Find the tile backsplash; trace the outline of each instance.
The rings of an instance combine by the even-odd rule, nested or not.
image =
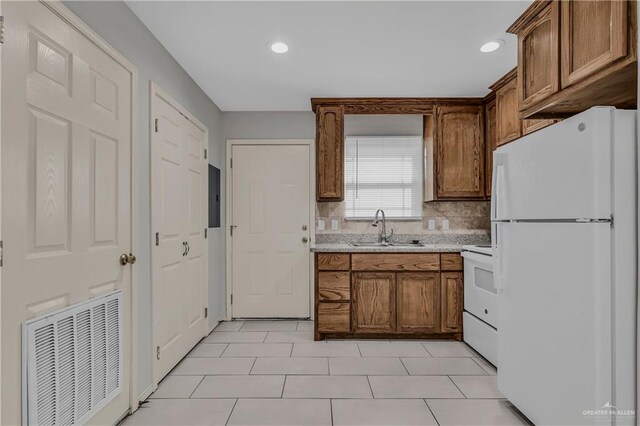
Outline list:
[[[387,220],[387,227],[389,233],[392,228],[395,234],[426,235],[469,234],[490,234],[490,203],[486,201],[437,201],[423,204],[422,219],[413,221],[395,221],[391,219]],[[372,226],[370,220],[345,220],[345,202],[323,202],[316,204],[316,235],[331,234],[378,234],[378,229]],[[320,220],[324,220],[324,230],[319,229],[318,224]],[[432,219],[436,229],[429,229],[429,223]],[[332,230],[332,223],[335,219],[338,230]],[[442,223],[448,219],[448,230]]]

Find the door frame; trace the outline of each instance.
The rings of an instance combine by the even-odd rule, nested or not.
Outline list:
[[[206,145],[204,148],[209,152],[209,129],[199,119],[180,104],[156,83],[150,79],[149,92],[149,161],[150,193],[149,202],[150,208],[149,213],[150,239],[149,243],[150,251],[150,296],[152,345],[148,358],[152,365],[152,376],[151,391],[149,394],[157,389],[159,381],[156,361],[154,357],[153,347],[156,346],[154,327],[153,302],[154,300],[154,287],[152,284],[155,278],[154,269],[155,254],[153,232],[155,221],[153,207],[154,188],[153,175],[153,141],[155,130],[155,119],[157,112],[154,106],[154,99],[157,97],[162,99],[175,109],[188,120],[204,132]],[[208,239],[203,245],[206,259],[206,272],[204,277],[207,306],[210,309],[208,301],[209,285],[209,244]],[[206,174],[208,173],[208,156],[207,154],[205,173],[204,179],[208,182]],[[209,227],[205,222],[205,228]],[[209,332],[209,326],[207,326],[207,332]],[[206,216],[203,218],[206,223]]]
[[[232,246],[233,242],[230,232],[233,215],[233,196],[232,192],[233,184],[233,176],[231,164],[233,146],[267,146],[300,145],[309,147],[309,208],[309,243],[311,247],[315,242],[316,181],[315,170],[315,139],[226,139],[226,167],[225,176],[226,183],[225,198],[226,206],[225,235],[226,257],[226,321],[231,321],[233,317],[233,307],[231,301],[231,297],[233,290]],[[309,278],[309,307],[310,319],[314,318],[314,275],[313,271],[314,265],[312,253],[308,253],[310,257]]]
[[[59,0],[39,0],[40,3],[60,18],[68,25],[84,36],[130,73],[131,107],[130,121],[131,159],[130,169],[131,173],[130,188],[131,218],[131,253],[138,253],[138,207],[137,203],[139,191],[137,157],[136,152],[138,108],[138,70],[136,66],[85,23]],[[136,393],[137,383],[137,370],[138,352],[133,342],[137,341],[138,334],[137,329],[138,320],[137,301],[137,269],[129,267],[130,278],[131,304],[130,308],[131,326],[129,334],[130,338],[128,343],[130,347],[129,357],[130,361],[129,412],[134,412],[139,407],[139,401]],[[0,52],[0,70],[2,65],[1,60],[2,55]],[[2,143],[0,138],[0,153]],[[124,412],[123,417],[129,414]]]

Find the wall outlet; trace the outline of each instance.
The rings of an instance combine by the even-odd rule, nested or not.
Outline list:
[[[442,219],[442,229],[444,230],[448,230],[449,228],[449,220],[447,219]]]
[[[436,221],[433,219],[429,219],[428,222],[428,229],[431,230],[435,230],[436,225]]]
[[[319,219],[317,225],[317,229],[320,231],[324,231],[325,229],[325,220],[323,219]]]
[[[332,219],[331,222],[331,228],[334,232],[335,231],[339,230],[339,223],[338,219]]]

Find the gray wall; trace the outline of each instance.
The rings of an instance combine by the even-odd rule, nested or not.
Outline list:
[[[223,112],[223,131],[225,139],[315,139],[315,116],[313,112]],[[423,131],[423,115],[345,115],[345,136],[369,136],[378,135],[382,136],[395,135],[421,135]]]
[[[223,119],[224,139],[315,139],[315,116],[313,112],[308,112],[223,112]]]
[[[152,363],[150,269],[150,250],[151,240],[150,219],[149,136],[149,92],[150,80],[155,82],[209,128],[209,162],[224,171],[225,164],[224,141],[222,135],[222,113],[126,5],[120,1],[64,1],[66,6],[138,68],[138,112],[137,135],[135,135],[136,155],[138,159],[139,204],[138,245],[137,279],[138,313],[138,340],[133,343],[138,345],[139,363],[137,367],[138,395],[152,383]],[[225,220],[223,215],[220,228],[209,230],[210,265],[209,300],[210,325],[214,325],[225,312],[224,291],[224,238]]]

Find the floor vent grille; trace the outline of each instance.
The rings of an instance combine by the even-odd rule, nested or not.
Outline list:
[[[108,295],[90,300],[25,322],[23,328],[23,405],[24,425],[76,425],[84,423],[121,392],[122,374],[122,292],[118,291]]]

